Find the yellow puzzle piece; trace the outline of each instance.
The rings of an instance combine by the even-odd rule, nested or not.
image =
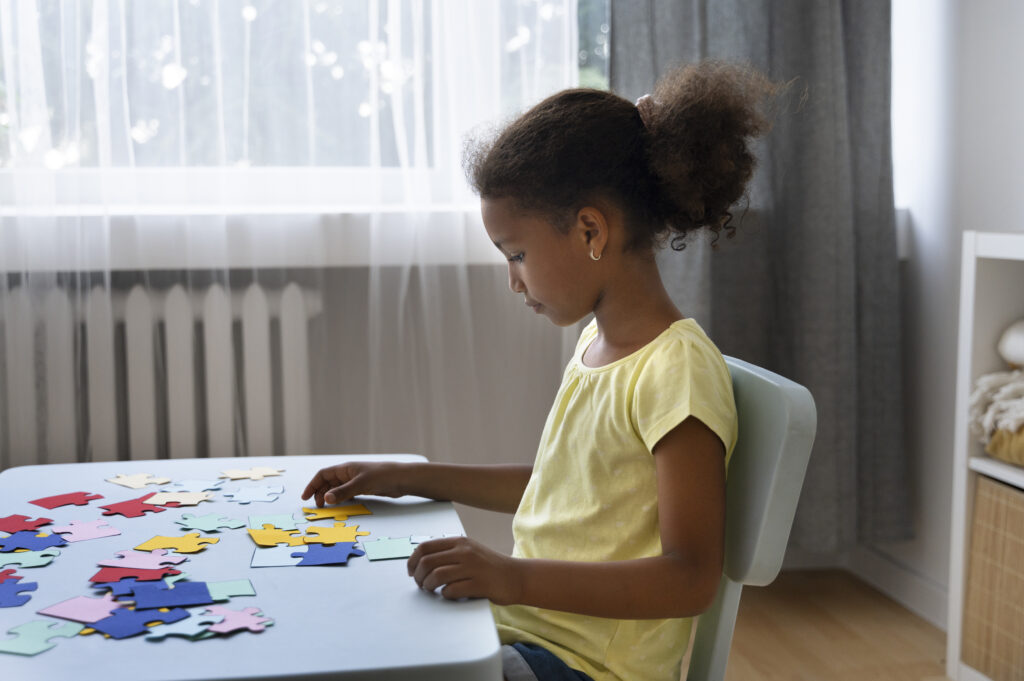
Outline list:
[[[262,529],[258,530],[254,529],[249,529],[248,531],[254,542],[260,546],[271,547],[281,544],[286,544],[289,546],[304,546],[303,536],[296,530],[283,530],[276,528],[270,524],[264,524]]]
[[[203,537],[198,532],[176,537],[157,536],[135,547],[136,550],[145,551],[152,551],[158,549],[170,549],[178,553],[196,553],[205,549],[207,544],[214,544],[219,542],[219,538]]]
[[[312,520],[332,519],[339,522],[344,522],[349,516],[366,515],[373,514],[364,504],[351,504],[342,506],[323,508],[311,508],[303,507],[302,509],[307,519]]]
[[[368,531],[357,532],[358,526],[347,526],[343,523],[336,523],[331,527],[312,526],[308,528],[303,541],[308,544],[311,543],[332,544],[358,541],[357,536],[366,536],[370,534]]]
[[[261,480],[265,477],[270,476],[278,476],[286,471],[267,467],[253,467],[248,470],[236,469],[230,469],[222,471],[220,478],[228,478],[232,480],[248,479],[255,480]]]

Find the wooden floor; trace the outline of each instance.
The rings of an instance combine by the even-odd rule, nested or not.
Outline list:
[[[734,681],[944,681],[945,634],[874,589],[843,571],[795,571],[782,573],[771,586],[760,588],[746,587],[742,595],[726,679]]]

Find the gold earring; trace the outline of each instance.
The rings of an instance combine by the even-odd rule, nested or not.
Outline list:
[[[590,258],[594,261],[598,261],[600,260],[602,256],[600,255],[595,256],[594,253],[593,248],[590,252]]]

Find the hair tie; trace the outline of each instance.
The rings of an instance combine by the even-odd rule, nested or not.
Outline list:
[[[635,105],[637,109],[644,127],[648,129],[650,128],[650,123],[652,119],[655,102],[650,94],[646,94],[637,99]]]

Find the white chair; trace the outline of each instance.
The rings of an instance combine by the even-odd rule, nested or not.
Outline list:
[[[721,681],[724,677],[743,585],[762,586],[772,583],[781,568],[816,429],[816,409],[810,392],[801,385],[761,368],[734,358],[725,357],[732,376],[739,423],[738,440],[730,461],[727,484],[726,539],[723,575],[712,607],[698,618],[686,681]]]

